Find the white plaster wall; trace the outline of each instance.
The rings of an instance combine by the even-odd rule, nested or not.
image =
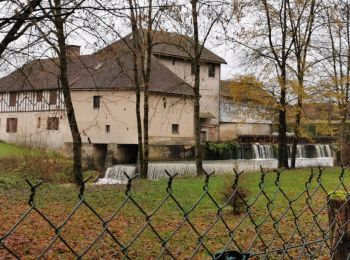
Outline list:
[[[230,123],[253,123],[268,124],[272,124],[272,118],[273,120],[272,112],[261,106],[252,103],[240,102],[236,102],[232,100],[228,100],[223,98],[221,101],[220,121],[226,123],[232,122]]]
[[[73,91],[72,98],[79,129],[81,133],[83,142],[88,142],[88,138],[94,143],[137,144],[137,129],[135,107],[135,93],[130,91]],[[12,112],[0,113],[0,139],[8,142],[32,144],[54,148],[61,148],[65,142],[71,142],[72,140],[65,112],[54,112],[44,111],[42,112]],[[166,107],[164,108],[163,96],[159,95],[152,95],[150,98],[150,125],[149,134],[151,142],[158,143],[164,143],[169,142],[176,143],[191,142],[193,139],[193,106],[191,100],[185,100],[180,97],[170,96],[166,97]],[[60,119],[59,126],[59,130],[46,130],[46,122],[48,116],[58,116]],[[6,119],[11,117],[18,118],[18,122],[17,133],[6,133]],[[100,109],[93,109],[93,95],[101,95],[101,104]],[[172,124],[179,124],[179,134],[173,134],[172,132]],[[37,117],[41,117],[41,127],[37,129]],[[110,125],[110,133],[106,133],[106,125]]]
[[[8,113],[0,113],[0,139],[8,142],[29,145],[39,146],[44,148],[48,147],[53,148],[60,148],[66,140],[70,140],[71,135],[67,124],[65,112],[10,112]],[[59,130],[47,130],[47,117],[60,117]],[[17,133],[6,133],[6,126],[7,118],[17,118]],[[41,119],[41,123],[39,128],[38,126],[38,120],[39,116]]]
[[[240,135],[271,135],[272,131],[272,124],[264,123],[222,123],[220,126],[220,141],[229,141],[235,139]]]
[[[209,112],[214,115],[216,119],[211,120],[211,123],[218,124],[219,116],[219,92],[220,76],[221,72],[220,65],[216,65],[215,77],[209,77],[208,72],[209,67],[207,63],[202,63],[200,69],[200,90],[201,98],[200,100],[201,112]],[[176,60],[174,65],[172,59],[160,58],[159,57],[159,61],[168,68],[175,74],[186,82],[192,86],[194,85],[194,75],[191,74],[191,62],[183,60]]]

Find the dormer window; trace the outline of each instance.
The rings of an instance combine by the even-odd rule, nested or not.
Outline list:
[[[216,67],[215,64],[210,63],[209,65],[208,63],[208,76],[211,77],[215,77],[215,71]]]
[[[17,94],[15,93],[10,93],[9,98],[9,105],[12,106],[16,106],[16,102]]]

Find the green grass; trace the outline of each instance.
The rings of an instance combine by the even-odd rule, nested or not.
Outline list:
[[[322,235],[318,227],[312,224],[316,218],[320,226],[326,229],[328,224],[327,215],[327,192],[344,189],[339,186],[339,168],[329,168],[320,176],[316,173],[309,182],[310,175],[309,171],[302,169],[283,172],[279,177],[280,184],[276,183],[277,174],[273,172],[267,173],[262,186],[261,173],[247,173],[242,175],[239,184],[250,192],[246,202],[251,205],[250,210],[250,216],[259,227],[259,231],[267,241],[273,238],[271,248],[280,248],[284,242],[274,235],[277,228],[284,238],[288,239],[295,230],[295,223],[294,214],[298,215],[297,221],[300,229],[307,234],[304,239],[309,240],[317,238]],[[152,215],[152,225],[158,230],[162,237],[168,237],[176,229],[183,219],[184,214],[175,202],[168,199],[156,213],[154,212],[166,196],[167,180],[153,181],[137,180],[133,183],[131,191],[132,198],[141,206],[147,215]],[[202,234],[216,220],[217,208],[209,197],[205,196],[197,206],[192,208],[203,194],[204,177],[196,178],[176,178],[172,186],[172,193],[185,212],[191,212],[188,217]],[[63,222],[78,202],[78,189],[72,184],[52,184],[41,185],[38,189],[35,202],[38,208],[43,212],[57,225]],[[75,244],[77,251],[82,250],[98,235],[102,228],[102,224],[98,219],[88,208],[83,205],[72,218],[62,232],[69,242]],[[125,193],[126,185],[118,185],[96,186],[89,183],[86,188],[85,199],[104,220],[108,220],[127,197]],[[123,244],[128,244],[145,224],[145,217],[130,199],[124,205],[109,226],[111,231],[120,239]],[[0,216],[0,222],[6,219],[6,225],[0,230],[0,234],[10,227],[21,213],[27,208],[26,203],[30,193],[29,188],[22,185],[17,188],[0,189],[0,202],[4,207],[5,213]],[[231,229],[235,229],[235,238],[240,247],[244,250],[252,246],[251,252],[262,250],[263,243],[258,239],[254,242],[256,231],[252,221],[246,214],[235,216],[231,214],[231,208],[227,207],[223,210],[225,220]],[[190,228],[188,224],[184,224],[170,241],[170,246],[177,257],[182,259],[188,257],[197,245],[197,236]],[[130,258],[141,259],[146,255],[153,259],[161,249],[159,242],[148,226],[140,237],[130,248]],[[45,244],[53,234],[42,219],[34,213],[18,234],[25,231],[29,237]],[[207,235],[205,244],[214,252],[219,250],[229,241],[228,232],[219,220]],[[86,258],[103,257],[113,257],[118,258],[122,255],[114,242],[106,236],[98,245],[92,248]],[[218,204],[223,205],[222,196],[222,191],[227,185],[227,179],[233,180],[233,176],[213,176],[209,182],[209,192]],[[41,244],[40,243],[21,256],[35,255]],[[346,171],[344,181],[344,185],[350,189],[350,172]],[[62,251],[62,257],[70,257],[65,247],[64,247],[56,250]],[[198,255],[200,259],[208,257],[207,253],[201,249]],[[274,227],[271,215],[276,219],[280,218],[279,225]],[[294,234],[293,241],[297,243],[301,241],[300,235]],[[268,198],[274,201],[268,208]],[[321,250],[319,256],[329,254]],[[309,206],[313,209],[317,216],[310,211]],[[37,233],[37,229],[44,229],[41,233]],[[309,195],[305,191],[308,184]],[[113,253],[106,249],[113,248]],[[292,204],[293,212],[288,206]]]
[[[31,149],[24,147],[16,145],[10,144],[4,142],[0,142],[0,159],[16,156],[16,157],[20,157],[28,155],[39,155],[40,153],[41,152],[37,149]]]
[[[281,236],[286,240],[290,239],[295,243],[301,243],[301,234],[295,233],[297,224],[303,235],[303,240],[310,241],[322,237],[319,227],[325,230],[328,228],[327,194],[344,194],[344,187],[350,190],[350,172],[345,171],[342,181],[344,186],[340,185],[340,168],[328,168],[320,175],[317,170],[310,176],[310,170],[302,169],[286,171],[279,175],[272,171],[263,176],[261,173],[254,172],[242,174],[238,184],[248,192],[246,202],[249,206],[249,214],[233,215],[230,207],[223,208],[223,218],[234,234],[237,245],[231,243],[230,247],[259,252],[264,250],[264,243],[270,245],[270,249],[283,247]],[[229,240],[228,231],[217,215],[217,207],[208,195],[203,196],[205,181],[204,177],[174,178],[171,192],[181,207],[169,197],[159,209],[158,207],[168,195],[167,190],[168,180],[153,181],[134,180],[130,193],[135,202],[142,207],[146,215],[151,216],[151,224],[163,238],[168,238],[174,231],[179,229],[169,242],[169,248],[178,259],[187,259],[197,246],[198,237],[189,226],[187,222],[183,222],[184,216],[183,209],[188,215],[189,219],[202,235],[213,225],[205,237],[205,244],[213,253],[223,248]],[[57,226],[62,223],[79,202],[79,189],[65,179],[66,173],[62,173],[62,168],[42,168],[39,175],[34,175],[38,166],[55,160],[62,164],[64,160],[47,154],[41,163],[36,154],[19,156],[28,163],[14,170],[10,167],[0,167],[0,224],[0,236],[9,230],[29,207],[27,203],[31,190],[24,180],[28,177],[34,184],[45,178],[50,182],[42,185],[36,190],[35,205]],[[110,231],[125,245],[129,244],[133,238],[146,224],[146,218],[137,206],[126,195],[126,185],[114,185],[98,186],[88,183],[84,197],[86,202],[105,220],[109,219],[121,205],[124,205],[109,224]],[[15,248],[23,258],[30,258],[38,254],[53,236],[54,232],[40,216],[33,211],[6,242],[11,248]],[[80,253],[102,231],[102,223],[87,206],[82,205],[61,231],[62,236]],[[148,225],[140,236],[129,248],[129,257],[133,259],[156,258],[161,249],[160,243]],[[106,234],[88,253],[84,258],[119,258],[123,256],[119,247]],[[221,176],[212,176],[208,185],[210,195],[220,206],[224,206],[223,191],[229,189],[234,179],[233,175]],[[67,248],[59,243],[55,243],[54,250],[49,253],[48,258],[71,258]],[[198,259],[210,258],[202,247],[198,252]],[[314,257],[328,256],[329,252],[325,248]],[[51,170],[57,178],[45,176],[45,171]],[[298,248],[291,250],[290,255],[297,257],[299,252]],[[19,173],[27,167],[34,167],[28,173]],[[6,253],[0,247],[0,259]],[[263,241],[255,236],[258,229]],[[271,260],[280,257],[279,255],[270,255]],[[36,158],[33,166],[31,158]],[[6,164],[6,158],[1,161]],[[86,175],[95,173],[89,171]],[[314,225],[316,220],[319,225]],[[277,229],[280,235],[276,235]]]

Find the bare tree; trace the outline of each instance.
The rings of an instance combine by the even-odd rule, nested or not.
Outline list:
[[[229,19],[231,13],[225,17],[224,15],[228,8],[229,3],[225,1],[214,1],[186,0],[177,2],[177,5],[170,9],[169,14],[171,18],[170,21],[172,26],[171,30],[176,30],[181,31],[182,37],[177,44],[173,42],[171,43],[186,54],[193,67],[193,81],[191,85],[194,94],[193,101],[194,114],[193,117],[194,131],[195,151],[196,169],[197,175],[203,174],[203,156],[201,140],[201,122],[200,117],[201,105],[201,91],[202,87],[201,82],[201,66],[207,62],[202,57],[205,44],[207,44],[210,35],[217,24],[225,19]],[[186,35],[182,35],[184,31]]]
[[[324,1],[323,18],[325,32],[324,37],[320,38],[317,45],[321,58],[320,69],[323,73],[324,79],[321,84],[324,88],[324,97],[331,101],[336,103],[340,112],[340,122],[338,138],[339,148],[339,155],[338,159],[341,163],[346,164],[350,161],[345,148],[346,144],[347,128],[346,123],[349,116],[349,108],[350,102],[349,98],[350,84],[350,7],[348,1],[336,1],[330,0],[328,1]]]
[[[82,167],[81,156],[81,149],[82,145],[81,136],[78,127],[70,92],[70,86],[68,76],[68,65],[66,41],[66,36],[64,31],[65,19],[68,19],[62,12],[62,4],[61,0],[54,0],[53,11],[54,16],[53,20],[56,30],[55,34],[57,38],[58,46],[59,63],[61,88],[63,92],[66,110],[73,141],[73,169],[77,185],[82,183],[83,179]]]
[[[23,6],[19,4],[12,3],[12,10],[15,14],[10,17],[1,18],[0,23],[0,32],[5,34],[3,38],[0,43],[0,58],[10,43],[17,40],[19,38],[27,31],[29,27],[33,26],[34,22],[42,19],[44,17],[38,17],[32,16],[40,4],[42,0],[30,0],[27,4]],[[2,10],[3,13],[6,10]]]
[[[290,36],[289,0],[284,1],[254,0],[243,4],[237,1],[236,9],[239,8],[240,17],[245,15],[245,19],[238,19],[238,25],[242,24],[237,30],[236,34],[234,30],[230,33],[235,36],[230,39],[247,50],[247,55],[250,65],[254,65],[259,68],[264,73],[266,70],[270,80],[277,79],[278,91],[272,93],[278,97],[278,161],[279,167],[283,167],[288,168],[287,130],[286,113],[288,102],[288,62],[291,58],[293,45],[293,40]],[[243,25],[244,21],[248,19],[251,21],[252,25],[248,27]],[[271,78],[271,74],[276,76]],[[238,8],[237,5],[242,5]]]
[[[315,30],[315,16],[320,6],[321,1],[317,0],[307,0],[305,1],[293,1],[292,5],[290,0],[288,3],[288,9],[294,53],[293,51],[293,58],[295,58],[296,68],[290,67],[297,79],[297,85],[294,90],[297,97],[297,103],[294,130],[294,135],[291,158],[291,168],[295,168],[297,150],[297,146],[301,133],[300,127],[301,127],[303,100],[305,96],[305,76],[310,67],[314,63],[308,62],[310,58],[309,52],[313,33]]]

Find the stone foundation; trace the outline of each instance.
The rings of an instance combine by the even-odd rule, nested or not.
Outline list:
[[[84,168],[95,169],[102,172],[111,165],[120,164],[135,164],[137,161],[137,145],[103,144],[92,144],[84,143],[82,146],[82,160]],[[149,161],[161,161],[186,160],[194,158],[194,146],[178,145],[150,145],[149,150]],[[62,153],[68,156],[72,157],[72,143],[65,143]]]

